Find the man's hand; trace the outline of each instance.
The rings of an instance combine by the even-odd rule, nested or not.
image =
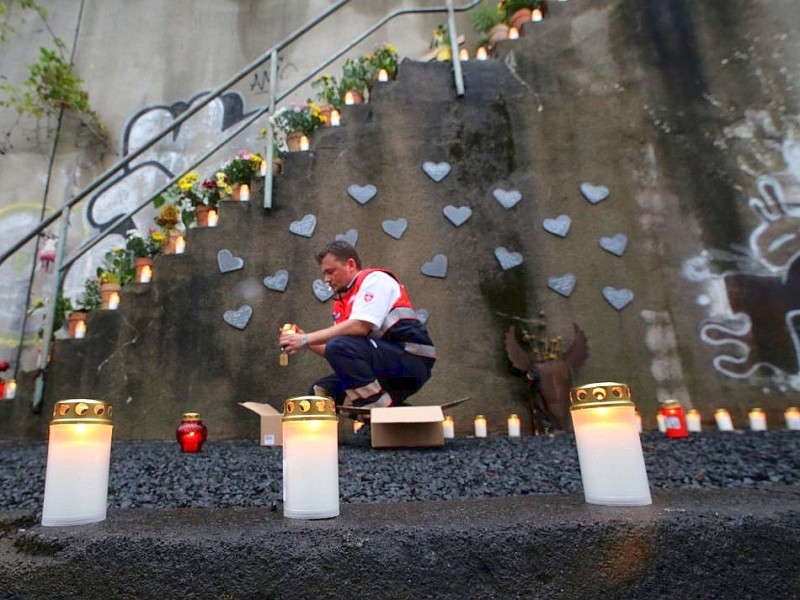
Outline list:
[[[300,328],[295,325],[288,329],[285,327],[280,330],[279,343],[281,350],[290,354],[296,353],[304,347],[303,340],[307,338],[305,332]]]

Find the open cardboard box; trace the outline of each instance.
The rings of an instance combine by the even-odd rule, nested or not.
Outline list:
[[[261,446],[282,446],[282,413],[277,410],[269,404],[256,402],[241,402],[240,405],[260,415],[260,433],[259,440]]]

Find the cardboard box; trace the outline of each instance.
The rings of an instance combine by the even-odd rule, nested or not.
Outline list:
[[[407,407],[374,408],[370,411],[371,429],[371,444],[373,448],[402,447],[435,447],[444,445],[444,434],[442,425],[443,415],[442,406],[415,406]]]
[[[282,446],[282,413],[270,405],[265,403],[251,402],[244,402],[238,404],[260,415],[260,433],[259,440],[261,446]]]

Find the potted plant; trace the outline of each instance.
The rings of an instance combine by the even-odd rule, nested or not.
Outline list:
[[[317,105],[310,100],[303,104],[295,103],[289,106],[283,106],[271,117],[273,124],[285,133],[288,150],[291,152],[300,150],[300,140],[304,135],[310,139],[311,133],[324,124],[324,120]]]
[[[119,294],[121,287],[131,281],[134,276],[134,267],[131,255],[126,249],[121,248],[117,248],[106,253],[103,262],[96,272],[100,285],[102,304],[103,308],[108,308],[111,298],[115,293]]]
[[[135,277],[136,281],[142,281],[142,271],[146,265],[152,269],[153,263],[153,257],[162,252],[164,246],[166,241],[166,235],[162,232],[155,229],[149,229],[147,236],[143,236],[137,229],[132,229],[127,232],[126,241],[126,249],[131,255],[133,259],[135,267]]]
[[[451,43],[448,28],[446,24],[440,24],[434,29],[432,38],[428,48],[437,50],[435,57],[437,61],[446,61],[451,60],[452,56]]]
[[[325,126],[330,126],[330,114],[333,109],[340,111],[343,101],[344,91],[336,78],[328,74],[324,74],[312,81],[312,88],[318,89],[317,97],[320,102],[319,106],[321,115],[325,121]]]
[[[476,9],[472,14],[472,23],[475,30],[483,36],[478,45],[492,47],[499,41],[508,38],[508,32],[509,28],[505,21],[505,13],[497,3],[493,0],[484,0]]]
[[[376,77],[381,70],[385,70],[389,79],[395,79],[397,75],[399,57],[396,48],[390,44],[386,43],[376,48],[374,52],[366,57],[373,72],[373,77]]]
[[[246,184],[252,187],[252,181],[259,173],[263,159],[259,154],[242,151],[233,158],[223,164],[221,171],[232,188],[232,196],[235,201],[240,199],[239,192],[241,185]]]
[[[347,95],[350,94],[352,99],[352,104],[360,104],[364,102],[364,95],[372,77],[372,69],[367,58],[363,56],[353,58],[348,58],[343,67],[342,81],[341,86],[344,91],[345,103],[347,103]]]
[[[546,3],[542,0],[501,0],[500,7],[504,14],[506,22],[513,27],[516,27],[521,33],[523,24],[531,20],[533,10],[538,8],[542,13],[545,9]]]
[[[79,322],[85,322],[87,317],[88,313],[99,308],[102,304],[100,284],[97,278],[92,277],[85,280],[83,292],[75,299],[74,310],[68,315],[68,327],[69,337],[73,338],[76,337],[76,332]]]

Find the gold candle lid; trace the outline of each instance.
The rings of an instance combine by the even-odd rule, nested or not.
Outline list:
[[[51,424],[73,424],[82,423],[105,424],[112,425],[111,419],[113,411],[113,406],[104,401],[88,399],[69,399],[57,401],[54,406]]]
[[[336,406],[334,400],[328,397],[316,396],[300,396],[285,400],[284,407],[283,421],[310,420],[337,420],[336,411]]]
[[[181,420],[184,422],[197,422],[201,421],[200,413],[196,412],[188,412],[182,414]]]
[[[589,384],[573,388],[570,392],[571,411],[582,409],[603,407],[620,406],[633,406],[634,404],[631,398],[630,390],[627,384],[614,382],[602,382]]]

